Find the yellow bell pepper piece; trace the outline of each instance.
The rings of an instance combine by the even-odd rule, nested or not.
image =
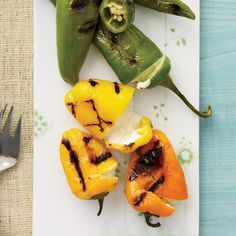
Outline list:
[[[109,140],[105,140],[105,142],[106,146],[112,149],[120,150],[121,152],[125,153],[129,153],[134,152],[137,148],[141,146],[145,143],[145,144],[149,142],[152,137],[152,135],[151,130],[152,130],[150,121],[148,118],[144,117],[143,117],[140,122],[140,124],[137,128],[136,131],[137,133],[140,137],[135,140],[135,142],[131,142],[130,144],[126,145],[118,144],[109,142]]]
[[[129,105],[133,97],[135,90],[133,87],[127,86],[113,82],[95,79],[92,79],[78,82],[73,89],[66,94],[65,99],[65,103],[68,110],[73,114],[77,121],[92,133],[96,137],[100,139],[104,139],[107,148],[119,150],[125,153],[133,152],[134,150],[150,141],[152,137],[152,128],[150,120],[148,118],[141,116],[129,111]]]
[[[84,126],[95,136],[100,139],[104,139],[109,130],[112,128],[120,116],[125,110],[133,96],[135,91],[135,88],[107,81],[94,79],[89,80],[81,81],[77,83],[71,91],[69,91],[65,97],[65,103],[68,109],[74,116],[78,120],[80,124]]]
[[[112,155],[109,150],[104,147],[101,143],[90,135],[82,132],[76,129],[71,129],[71,130],[64,132],[60,146],[60,157],[63,168],[69,184],[72,191],[78,198],[83,199],[92,199],[101,194],[110,192],[117,186],[118,178],[114,176],[118,163],[116,159],[112,157]]]

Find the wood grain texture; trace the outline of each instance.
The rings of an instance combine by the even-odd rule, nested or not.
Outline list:
[[[214,114],[212,118],[208,120],[201,120],[200,125],[201,129],[200,142],[200,186],[201,196],[200,235],[213,236],[230,236],[236,235],[236,136],[236,0],[221,1],[217,0],[201,0],[201,103],[202,109],[208,103],[212,104],[214,110]]]

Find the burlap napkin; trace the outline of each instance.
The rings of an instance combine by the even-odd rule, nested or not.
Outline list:
[[[0,0],[0,109],[6,102],[10,105],[14,105],[14,125],[21,113],[23,118],[22,141],[21,152],[19,162],[14,168],[10,169],[5,172],[0,174],[0,236],[28,236],[32,234],[32,150],[33,122],[33,79],[32,81],[33,67],[33,4],[33,0]]]

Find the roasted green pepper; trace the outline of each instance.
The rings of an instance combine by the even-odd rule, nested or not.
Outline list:
[[[156,86],[160,81],[164,80],[170,71],[170,62],[168,58],[164,55],[162,53],[157,46],[140,31],[133,25],[129,29],[122,33],[118,34],[114,34],[110,32],[101,24],[99,24],[98,28],[93,41],[102,53],[115,72],[122,83],[126,84],[137,81],[145,81],[148,79],[149,84],[149,88]],[[145,45],[145,48],[142,46]]]
[[[105,26],[109,30],[113,33],[118,33],[123,32],[133,23],[135,15],[135,10],[133,0],[103,0],[99,9],[99,13],[102,21]]]
[[[180,16],[186,17],[190,19],[195,19],[195,15],[193,12],[186,4],[179,0],[134,0],[135,2],[136,3],[141,5],[158,11],[175,15]]]
[[[65,81],[73,85],[79,80],[79,74],[82,66],[85,60],[89,47],[91,43],[97,22],[98,16],[98,0],[92,0],[88,1],[84,0],[57,0],[56,4],[57,18],[57,48],[59,69],[62,77]],[[51,1],[55,4],[54,0]]]
[[[130,26],[125,32],[118,34],[114,34],[109,31],[101,24],[99,24],[93,39],[94,44],[96,45],[119,78],[123,84],[133,83],[133,82],[137,83],[137,88],[139,89],[152,88],[156,86],[162,86],[171,90],[180,97],[187,106],[195,113],[201,117],[207,118],[211,116],[212,112],[211,108],[209,105],[207,111],[201,112],[195,109],[175,85],[169,75],[170,69],[171,68],[169,60],[152,41],[133,25]]]
[[[55,6],[56,6],[56,1],[58,0],[50,0],[51,3]]]

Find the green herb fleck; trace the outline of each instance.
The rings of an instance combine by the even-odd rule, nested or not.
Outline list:
[[[181,41],[182,45],[186,45],[186,39],[185,38],[181,38]]]

